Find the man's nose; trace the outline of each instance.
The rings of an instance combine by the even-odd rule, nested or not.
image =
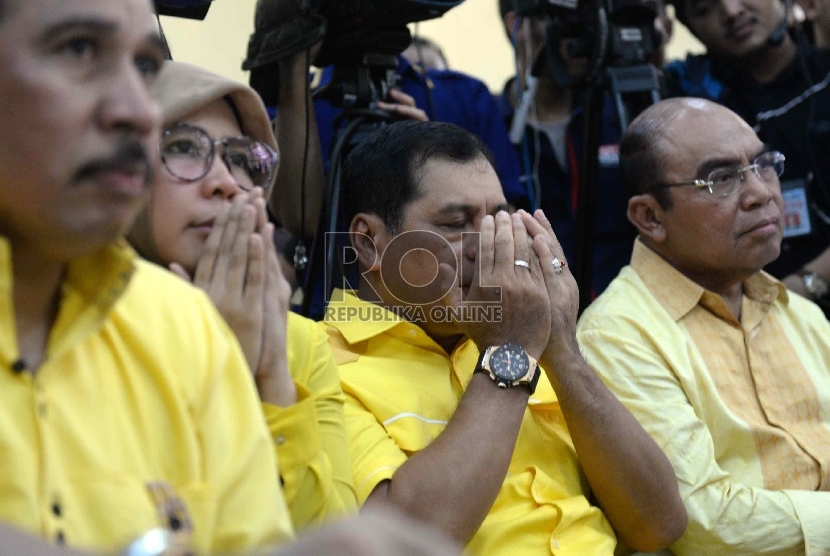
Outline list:
[[[736,18],[740,15],[745,11],[742,0],[721,0],[720,4],[723,15],[729,20]]]
[[[759,176],[755,169],[746,169],[743,175],[743,182],[741,185],[741,200],[742,208],[748,210],[754,207],[763,205],[769,202],[777,191],[780,191],[780,183],[777,177],[769,182]]]
[[[107,130],[124,130],[143,136],[160,133],[161,122],[162,118],[160,109],[152,97],[149,84],[145,76],[131,63],[125,63],[125,67],[115,72],[111,79],[111,86],[107,88],[100,110],[100,119],[102,127]]]

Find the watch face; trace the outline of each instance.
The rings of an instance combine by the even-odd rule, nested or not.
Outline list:
[[[512,382],[525,376],[529,368],[529,360],[527,355],[523,349],[517,344],[505,344],[494,350],[490,357],[489,364],[491,370],[499,379]]]

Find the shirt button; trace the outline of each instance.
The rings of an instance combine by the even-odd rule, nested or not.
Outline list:
[[[286,439],[287,438],[283,435],[278,435],[275,439],[276,444],[281,446],[282,445],[285,443]]]
[[[52,506],[52,513],[57,517],[61,517],[62,511],[61,505],[59,503],[55,502]]]
[[[63,531],[58,530],[56,537],[56,543],[60,545],[64,545],[65,543],[65,537]]]
[[[48,417],[47,416],[47,404],[44,402],[39,402],[37,408],[39,417],[44,418]]]

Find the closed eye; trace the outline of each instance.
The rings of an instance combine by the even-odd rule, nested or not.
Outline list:
[[[144,55],[140,56],[137,56],[135,60],[135,66],[144,77],[148,80],[152,80],[157,76],[161,69],[164,59],[157,56],[151,55]]]
[[[450,229],[462,229],[467,227],[471,224],[469,220],[464,220],[464,221],[445,223],[441,225],[444,227]]]
[[[88,36],[76,36],[59,43],[56,49],[58,53],[74,58],[78,61],[83,62],[87,62],[93,60],[98,54],[100,50],[100,45],[97,38]]]

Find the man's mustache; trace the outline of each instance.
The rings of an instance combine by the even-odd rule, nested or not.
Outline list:
[[[135,175],[143,175],[145,184],[149,185],[152,178],[153,165],[150,157],[142,143],[136,140],[124,140],[118,144],[114,153],[110,157],[95,159],[85,164],[77,171],[74,182],[78,182],[93,178],[100,173],[115,171]]]

